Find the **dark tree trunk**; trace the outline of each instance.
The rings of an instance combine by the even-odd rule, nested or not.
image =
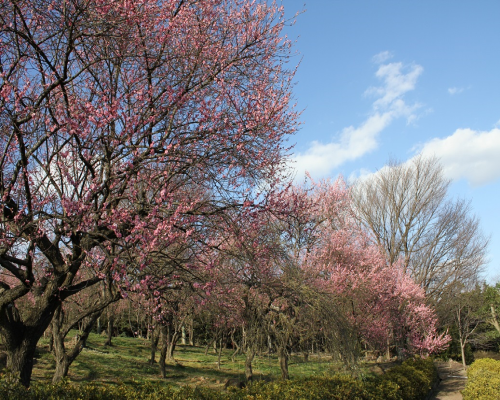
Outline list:
[[[0,331],[7,354],[7,369],[11,371],[15,376],[19,376],[20,383],[25,387],[29,387],[34,363],[34,358],[37,344],[50,324],[54,311],[57,306],[58,302],[54,301],[49,301],[41,306],[42,308],[28,316],[26,321],[22,321],[18,311],[13,303],[8,304],[0,309]]]
[[[233,347],[235,350],[231,356],[231,359],[234,364],[235,361],[235,356],[239,353],[240,349],[240,347],[237,342],[234,338],[234,330],[232,330],[231,333],[231,340]]]
[[[64,315],[60,306],[56,311],[52,323],[52,329],[54,341],[54,355],[56,363],[56,369],[53,378],[53,383],[58,382],[68,375],[69,368],[72,363],[78,356],[86,345],[86,341],[95,323],[102,313],[102,310],[96,312],[81,320],[81,328],[75,340],[73,348],[68,352],[66,351],[65,340],[71,326],[67,326],[63,330],[63,319]]]
[[[166,361],[165,363],[167,352],[167,339],[168,332],[167,334],[167,329],[164,325],[163,327],[162,325],[161,330],[162,346],[160,354],[160,358],[159,362],[161,374],[162,378],[166,378]]]
[[[34,363],[34,357],[36,349],[36,345],[41,335],[37,338],[30,335],[23,335],[24,337],[15,343],[7,344],[6,342],[7,354],[7,369],[20,378],[20,383],[26,387],[29,387]]]
[[[56,361],[56,366],[52,381],[54,384],[62,380],[62,378],[66,377],[69,371],[70,361],[68,356],[65,351],[64,347],[60,347],[56,345],[54,348],[55,359]]]
[[[49,342],[48,351],[51,352],[53,351],[54,344],[54,340],[53,338],[52,331],[50,335]]]
[[[162,378],[166,378],[166,360],[165,362],[166,356],[167,351],[166,346],[161,348],[160,358],[159,362],[161,374]]]
[[[253,347],[247,349],[245,361],[245,376],[247,381],[251,381],[253,378],[253,376],[252,363],[256,353],[255,349]]]
[[[66,352],[64,340],[65,336],[61,331],[62,326],[63,322],[63,312],[59,306],[55,313],[52,323],[52,331],[53,351],[56,364],[56,368],[53,377],[53,381],[54,383],[59,381],[68,374],[70,363],[69,358]]]
[[[173,325],[171,320],[170,323],[167,325],[162,326],[161,330],[162,342],[162,347],[160,357],[160,368],[163,379],[166,377],[166,361],[175,361],[174,357],[174,353],[177,342],[180,337],[180,333]]]
[[[149,362],[151,365],[155,363],[156,362],[155,359],[156,352],[159,340],[159,333],[155,334],[156,330],[157,329],[153,329],[150,333],[151,347],[151,356]]]
[[[207,344],[205,348],[205,350],[204,355],[207,356],[208,354],[208,350],[209,352],[210,347],[213,343],[214,339],[209,342]]]
[[[103,295],[97,301],[81,310],[80,312],[71,314],[69,318],[65,318],[63,305],[60,303],[56,309],[52,321],[52,335],[54,343],[54,347],[53,351],[56,363],[56,367],[53,379],[54,383],[58,382],[68,374],[69,368],[73,362],[79,355],[85,346],[89,335],[93,327],[103,313],[103,310],[113,302],[118,301],[121,297],[120,292],[115,288],[108,287],[103,290]],[[71,328],[78,325],[79,330],[71,348],[67,350],[65,346],[65,340]]]
[[[112,341],[114,326],[114,317],[112,314],[111,310],[108,310],[108,322],[107,335],[107,339],[105,343],[104,342],[104,346],[112,346]]]
[[[179,336],[177,332],[173,335],[169,337],[169,341],[167,345],[167,350],[166,359],[170,361],[174,361],[174,353],[177,341],[178,341]]]
[[[177,324],[174,323],[174,319],[170,316],[167,320],[166,327],[166,344],[167,348],[166,359],[170,361],[174,361],[174,353],[176,345],[181,336],[181,332],[178,328]]]
[[[282,378],[282,379],[287,380],[289,379],[288,364],[288,357],[289,355],[287,349],[284,347],[279,347],[278,350],[278,356],[280,367]]]
[[[218,357],[217,364],[217,369],[220,370],[221,366],[221,361],[222,349],[223,337],[221,337],[219,341]]]

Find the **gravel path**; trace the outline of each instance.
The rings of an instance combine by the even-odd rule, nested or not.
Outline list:
[[[439,376],[441,380],[435,394],[429,400],[460,400],[463,398],[461,392],[465,388],[466,380],[466,373],[463,369],[462,364],[454,361],[450,361],[446,362],[436,362],[436,367],[437,367]]]

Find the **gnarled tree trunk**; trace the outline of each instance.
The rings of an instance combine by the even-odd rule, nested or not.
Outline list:
[[[287,380],[289,379],[288,362],[289,354],[287,348],[281,345],[278,349],[278,356],[280,367],[282,379]]]
[[[52,324],[54,343],[54,355],[56,363],[56,368],[53,377],[53,381],[54,383],[58,382],[68,375],[69,368],[72,363],[82,351],[86,344],[86,341],[95,323],[102,313],[102,309],[90,315],[83,321],[81,329],[78,334],[73,348],[67,353],[64,341],[71,326],[69,326],[65,329],[63,329],[63,322],[64,314],[60,306],[56,311]]]
[[[159,332],[157,332],[157,329],[152,329],[150,333],[151,347],[151,354],[149,362],[151,365],[155,363],[156,361],[155,362],[156,351],[158,347],[159,338],[160,336]]]
[[[255,356],[256,352],[255,348],[252,346],[247,349],[245,361],[245,376],[247,381],[251,381],[253,378],[253,376],[252,363]]]
[[[162,343],[162,347],[160,355],[160,368],[162,377],[166,379],[166,360],[170,361],[174,361],[174,352],[177,342],[180,337],[180,331],[176,329],[172,321],[169,321],[166,325],[162,325],[161,329]]]
[[[116,287],[105,287],[102,291],[102,295],[95,298],[89,305],[88,303],[77,313],[70,314],[70,318],[65,318],[63,304],[60,304],[55,311],[52,323],[53,351],[56,363],[56,369],[53,378],[54,384],[67,376],[71,364],[79,355],[85,346],[89,335],[94,325],[101,315],[104,309],[112,303],[119,300],[121,297],[120,293]],[[72,328],[79,325],[79,332],[72,347],[68,352],[65,346],[65,339]]]
[[[51,321],[54,310],[57,305],[56,301],[49,301],[39,313],[32,312],[23,322],[13,302],[8,304],[0,309],[0,331],[7,354],[7,369],[19,378],[20,383],[29,388],[32,372],[36,347],[38,342],[47,328]]]

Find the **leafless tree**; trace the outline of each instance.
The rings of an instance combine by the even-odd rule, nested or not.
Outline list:
[[[461,199],[451,200],[446,197],[450,182],[444,177],[443,168],[438,159],[418,156],[405,163],[391,163],[368,178],[360,180],[353,186],[353,201],[356,213],[360,221],[372,231],[378,244],[384,248],[392,265],[402,259],[403,267],[424,289],[427,295],[436,300],[446,291],[450,291],[456,283],[475,283],[486,260],[486,253],[489,240],[482,234],[477,217],[473,215],[469,202]]]
[[[446,316],[442,318],[443,322],[451,328],[454,324],[457,334],[458,343],[460,347],[462,364],[464,369],[466,369],[466,362],[465,349],[467,345],[476,346],[486,339],[481,332],[481,328],[487,321],[488,315],[484,306],[486,299],[484,289],[477,285],[473,288],[463,288],[461,292],[454,295],[445,301],[446,305],[445,309],[448,311]],[[441,312],[442,316],[445,313]]]

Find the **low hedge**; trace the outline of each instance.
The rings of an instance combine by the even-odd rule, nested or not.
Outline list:
[[[109,400],[119,399],[136,400],[166,400],[271,400],[290,399],[313,400],[413,400],[425,399],[437,377],[437,372],[431,359],[411,359],[390,370],[384,375],[364,380],[356,379],[350,376],[316,377],[305,379],[269,382],[257,382],[243,389],[230,388],[226,391],[219,391],[214,389],[185,387],[178,390],[167,385],[153,384],[145,384],[137,387],[124,385],[112,386],[104,386],[92,384],[82,385],[73,385],[66,381],[55,385],[35,382],[28,390],[5,375],[0,379],[0,398],[16,400],[50,400],[54,399]]]
[[[401,397],[403,399],[425,399],[431,390],[434,382],[438,379],[437,371],[432,360],[412,359],[406,361],[401,365],[393,368],[386,373],[383,377],[384,380],[388,380],[395,383],[399,386]]]
[[[468,368],[467,372],[468,380],[465,388],[462,392],[464,400],[483,400],[500,399],[500,362],[492,359],[486,358],[477,360]]]

